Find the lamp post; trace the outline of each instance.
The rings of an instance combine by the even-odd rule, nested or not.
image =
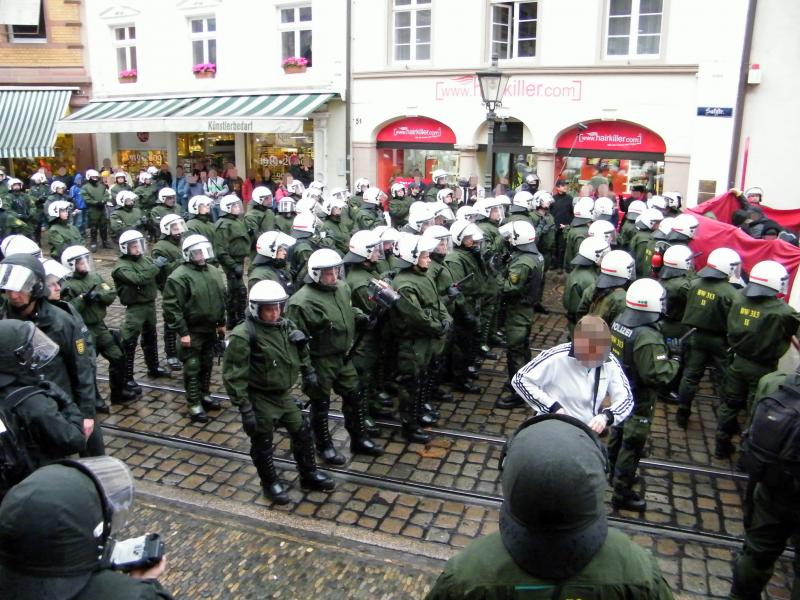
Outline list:
[[[482,101],[487,110],[487,159],[488,165],[485,183],[486,197],[490,196],[492,192],[493,164],[494,124],[497,116],[495,111],[497,107],[502,105],[502,97],[510,76],[502,72],[498,67],[498,56],[493,54],[490,68],[476,73],[480,87]]]

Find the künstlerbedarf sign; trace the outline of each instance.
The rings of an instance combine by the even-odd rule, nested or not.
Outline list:
[[[697,116],[712,117],[732,117],[733,111],[733,107],[697,107]]]
[[[254,129],[254,125],[253,121],[239,120],[208,120],[207,132],[252,132]]]

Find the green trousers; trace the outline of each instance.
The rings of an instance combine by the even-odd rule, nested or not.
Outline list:
[[[153,340],[157,337],[156,326],[156,317],[155,302],[135,304],[126,307],[125,318],[120,331],[123,340],[127,343],[136,343],[140,334],[142,337],[142,343],[144,347],[152,336]]]
[[[766,365],[754,362],[736,354],[728,368],[722,389],[720,406],[717,413],[718,421],[716,439],[720,441],[730,441],[731,437],[739,432],[738,416],[743,409],[749,416],[756,388],[761,377],[776,370],[778,364],[772,363]]]
[[[203,383],[209,381],[213,365],[213,348],[217,338],[216,332],[190,332],[190,345],[186,348],[179,342],[177,346],[178,358],[183,362],[183,375],[187,402],[188,406],[200,406],[205,389]]]
[[[654,389],[638,387],[635,392],[636,401],[633,412],[621,426],[612,428],[609,444],[609,457],[613,471],[613,486],[615,494],[624,495],[632,488],[638,467],[646,446],[653,420],[657,395]]]
[[[297,433],[303,427],[303,415],[295,401],[287,391],[282,394],[269,394],[250,388],[249,393],[249,398],[256,417],[256,435],[263,434],[271,435],[279,424],[284,426],[291,435]]]
[[[684,366],[683,377],[678,391],[681,404],[690,408],[692,404],[700,382],[708,365],[712,365],[724,379],[728,358],[726,337],[724,336],[701,331],[696,331],[687,341],[687,345],[684,355]]]
[[[514,304],[508,306],[506,318],[507,363],[510,380],[515,373],[531,360],[530,339],[534,315],[534,310],[532,306]]]

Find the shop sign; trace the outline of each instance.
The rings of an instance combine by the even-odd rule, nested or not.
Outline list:
[[[733,111],[733,107],[697,107],[697,116],[714,117],[732,117]]]
[[[209,120],[207,123],[207,127],[206,131],[213,132],[254,132],[254,124],[252,120]]]
[[[569,148],[591,150],[602,150],[636,152],[663,153],[667,150],[663,139],[653,132],[636,124],[617,121],[600,121],[589,124],[587,129],[582,131],[576,128],[569,129],[559,137],[556,146],[560,148]]]
[[[518,97],[528,99],[532,98],[577,101],[582,100],[582,80],[549,80],[544,82],[531,77],[512,76],[507,84],[502,97],[510,99]],[[476,75],[466,75],[445,79],[435,80],[435,101],[442,101],[463,98],[481,98],[480,86]]]
[[[385,142],[418,143],[430,143],[453,144],[457,141],[454,132],[446,125],[436,120],[424,117],[409,117],[389,124],[380,131],[376,141]]]

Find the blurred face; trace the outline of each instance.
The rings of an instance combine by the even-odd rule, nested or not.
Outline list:
[[[636,190],[635,190],[631,192],[631,199],[634,200],[642,200],[643,196],[643,192]]]
[[[568,189],[568,185],[566,184],[562,184],[556,187],[557,193],[562,194],[566,193]]]
[[[611,347],[611,337],[607,326],[599,317],[584,317],[575,328],[573,346],[575,358],[586,368],[593,368],[599,366],[608,358]]]
[[[237,216],[241,214],[242,210],[242,209],[241,203],[237,203],[239,202],[233,204],[230,208],[230,214],[235,215]]]
[[[751,203],[753,204],[760,205],[762,200],[762,196],[758,194],[754,194],[752,195],[747,196],[747,200]]]
[[[264,304],[259,306],[259,317],[263,322],[274,323],[278,321],[281,315],[281,304]]]
[[[210,210],[210,206],[209,205],[204,203],[205,204],[199,204],[198,207],[198,214],[203,215],[208,214]]]
[[[173,207],[176,201],[176,197],[174,196],[165,196],[164,199],[164,204],[168,207]]]
[[[424,270],[428,269],[431,263],[430,252],[421,252],[419,257],[417,261],[417,265],[420,269]]]
[[[399,198],[405,197],[406,193],[405,188],[400,188],[395,191],[395,196]]]
[[[83,257],[76,260],[75,265],[75,272],[85,274],[89,272],[89,263],[87,258]]]
[[[170,227],[170,232],[172,236],[178,237],[182,234],[181,227],[178,223],[173,223]]]
[[[462,239],[462,246],[467,249],[471,248],[475,246],[475,242],[472,236],[467,236]]]
[[[17,308],[15,309],[23,308],[28,305],[31,301],[31,292],[20,292],[4,290],[3,292],[7,298],[12,307]]]
[[[436,249],[436,253],[442,255],[446,254],[448,249],[448,240],[446,239],[441,239]]]
[[[61,288],[59,281],[53,278],[47,278],[48,296],[48,300],[60,300]]]
[[[138,242],[133,242],[129,243],[127,247],[127,251],[128,255],[133,256],[141,256],[142,252],[140,243]]]
[[[195,264],[200,266],[205,265],[206,261],[205,257],[202,250],[197,249],[190,252],[190,260]]]
[[[59,219],[66,221],[69,217],[69,210],[67,209],[61,209],[63,210],[59,210]]]
[[[285,246],[281,246],[277,249],[276,253],[275,258],[279,260],[286,259],[288,252],[287,247]]]
[[[217,172],[215,169],[211,169],[210,171],[209,169],[208,176],[209,178],[213,178],[217,177]]]
[[[338,277],[338,268],[325,268],[321,270],[321,271],[319,280],[321,284],[331,286],[336,284]]]

